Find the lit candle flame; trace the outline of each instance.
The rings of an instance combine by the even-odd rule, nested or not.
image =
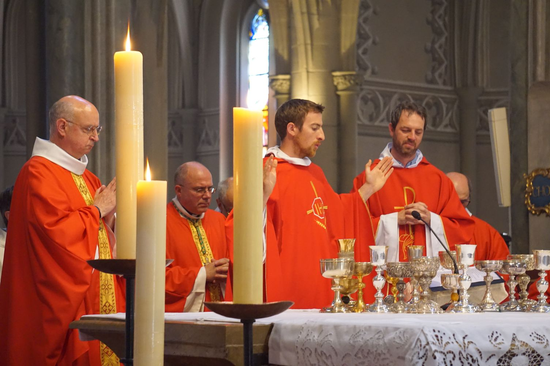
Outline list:
[[[145,177],[146,175],[146,181],[151,181],[151,175],[149,163],[148,158],[147,158]]]
[[[131,47],[130,34],[130,27],[128,22],[128,27],[127,36],[125,44],[125,50],[127,51],[131,51]]]

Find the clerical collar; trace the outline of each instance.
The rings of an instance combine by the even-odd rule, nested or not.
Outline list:
[[[466,212],[470,215],[468,216],[473,216],[473,215],[469,210],[469,209],[465,207]]]
[[[391,157],[393,160],[393,167],[408,168],[413,168],[417,167],[422,160],[423,156],[422,152],[418,149],[417,148],[416,153],[414,159],[410,161],[409,161],[404,167],[402,163],[395,159],[391,153],[391,149],[394,143],[390,142],[381,153],[379,157],[380,161],[381,160],[385,157]]]
[[[272,155],[276,157],[277,158],[285,160],[290,163],[296,165],[304,166],[308,166],[311,164],[311,160],[307,157],[301,158],[291,157],[289,156],[281,150],[279,146],[276,146],[269,148],[266,153],[266,156]]]
[[[181,205],[176,196],[172,200],[173,203],[176,209],[180,215],[181,216],[187,219],[192,220],[199,220],[204,218],[205,213],[203,213],[199,215],[192,214]]]
[[[89,160],[85,154],[80,160],[73,157],[57,145],[48,140],[45,140],[37,137],[33,149],[32,156],[40,156],[78,175],[82,175],[85,171]]]

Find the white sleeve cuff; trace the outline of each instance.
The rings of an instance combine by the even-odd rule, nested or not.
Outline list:
[[[188,296],[184,308],[183,312],[198,312],[203,311],[204,307],[205,294],[206,282],[206,270],[203,266],[199,271],[195,280],[194,286],[191,293]]]
[[[399,236],[398,213],[396,212],[391,214],[381,215],[380,217],[379,224],[377,229],[375,241],[376,245],[384,245],[388,246],[388,251],[387,262],[395,262],[399,261]]]

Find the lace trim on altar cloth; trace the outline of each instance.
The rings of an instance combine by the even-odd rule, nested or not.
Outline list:
[[[471,331],[466,333],[460,330],[460,335],[453,333],[451,324],[445,324],[446,329],[433,327],[415,328],[402,328],[394,327],[381,329],[377,326],[353,325],[346,325],[346,330],[343,334],[341,326],[328,324],[322,325],[307,322],[301,325],[300,331],[294,341],[295,355],[284,364],[309,365],[367,365],[385,366],[408,365],[446,365],[462,365],[529,366],[550,365],[550,341],[547,335],[527,327],[520,335],[512,332],[506,335],[496,330],[480,333],[475,323],[471,323]]]

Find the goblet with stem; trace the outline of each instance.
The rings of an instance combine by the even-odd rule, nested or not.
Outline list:
[[[451,302],[446,308],[446,312],[454,313],[459,311],[455,311],[455,307],[458,303],[459,298],[458,295],[457,290],[460,286],[460,274],[452,273],[442,273],[441,276],[441,283],[444,288],[452,291]],[[456,298],[452,296],[456,294]]]
[[[373,266],[371,262],[354,262],[354,268],[353,273],[357,278],[359,283],[359,287],[357,297],[357,301],[354,308],[353,307],[353,312],[360,313],[365,311],[366,307],[363,296],[363,290],[365,286],[363,281],[363,277],[368,275],[373,271]]]
[[[414,269],[412,269],[413,274],[411,275],[410,280],[412,291],[412,297],[409,303],[406,307],[407,309],[414,308],[415,304],[419,301],[420,295],[419,285],[419,281],[420,274],[416,275]],[[423,256],[424,246],[420,245],[411,245],[407,247],[408,261],[411,262],[415,259],[419,258]]]
[[[522,305],[527,309],[534,305],[537,302],[528,298],[528,286],[532,278],[526,273],[524,273],[517,276],[517,281],[519,289],[520,289],[518,302]],[[535,260],[533,254],[509,254],[506,259],[516,259],[520,260],[525,261],[526,265],[526,272],[535,270]]]
[[[339,250],[338,257],[341,258],[349,258],[353,260],[354,258],[354,244],[356,240],[357,239],[337,239]]]
[[[381,290],[386,282],[382,272],[384,271],[387,258],[388,246],[370,246],[371,263],[376,267],[376,275],[373,279],[373,285],[377,291],[375,295],[375,301],[368,309],[369,312],[385,313],[389,311],[388,307],[383,301],[383,295]]]
[[[340,283],[341,287],[340,292],[342,301],[349,312],[354,312],[356,301],[351,299],[350,295],[358,291],[359,286],[359,282],[357,278],[352,278],[352,276],[340,279]]]
[[[503,264],[500,272],[509,275],[508,285],[509,289],[509,299],[507,302],[500,304],[500,311],[503,312],[505,311],[510,312],[518,312],[525,311],[525,307],[518,302],[515,296],[516,292],[515,289],[517,285],[516,276],[525,273],[526,269],[526,264],[524,261],[516,259],[506,259],[508,260],[503,260]]]
[[[550,269],[550,250],[534,250],[535,268],[539,270],[539,279],[536,283],[537,290],[539,291],[538,300],[536,304],[529,309],[533,312],[545,313],[550,312],[550,308],[546,301],[547,297],[545,294],[547,289],[549,285],[545,278],[547,274],[546,271]]]
[[[457,263],[456,251],[449,251],[450,255],[445,251],[439,251],[439,255],[441,266],[446,269],[451,270],[455,270],[454,264]],[[452,289],[451,298],[451,304],[450,306],[457,303],[459,299],[458,291],[458,287],[450,287],[448,288],[444,286],[447,289]],[[449,306],[446,310],[449,311]],[[441,282],[443,286],[443,279]]]
[[[418,277],[421,290],[421,298],[409,312],[420,314],[428,314],[441,313],[442,311],[438,304],[434,301],[430,300],[429,286],[433,278],[435,277],[440,266],[440,261],[439,257],[421,257],[411,261],[411,265],[415,273],[419,273]]]
[[[325,313],[343,313],[348,311],[341,299],[340,292],[341,288],[340,280],[347,277],[351,276],[354,262],[348,258],[333,258],[329,259],[320,259],[320,270],[323,277],[332,279],[332,286],[331,288],[334,292],[334,299],[331,306],[323,308],[320,312]]]
[[[467,291],[470,287],[472,282],[471,278],[468,274],[467,271],[470,266],[474,264],[476,244],[456,244],[457,260],[463,268],[463,273],[460,277],[460,290],[461,290],[459,303],[455,304],[453,312],[462,313],[473,313],[481,310],[478,306],[469,303],[469,295]]]
[[[406,309],[406,305],[404,301],[404,291],[406,284],[404,281],[404,278],[408,278],[412,276],[413,272],[412,267],[410,262],[388,262],[386,265],[386,271],[389,276],[397,279],[395,287],[398,293],[395,296],[396,301],[392,304],[389,307],[390,312],[397,313],[404,313]]]
[[[493,279],[491,273],[500,270],[502,266],[502,261],[498,260],[475,260],[475,268],[486,273],[486,276],[484,277],[486,285],[486,290],[483,299],[479,304],[480,310],[487,312],[495,312],[499,311],[499,305],[494,299],[492,295],[490,286]]]

